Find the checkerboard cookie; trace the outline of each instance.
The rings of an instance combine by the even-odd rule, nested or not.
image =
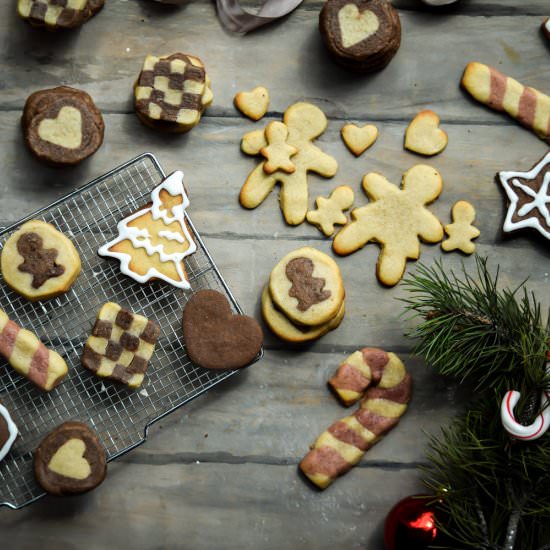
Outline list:
[[[154,128],[171,132],[180,133],[187,132],[198,124],[205,109],[212,103],[213,97],[210,85],[210,80],[206,73],[203,62],[197,57],[181,53],[176,53],[169,56],[159,57],[148,55],[145,60],[142,70],[134,87],[135,109],[137,115],[143,123]]]
[[[156,323],[146,318],[123,309],[115,303],[106,303],[100,310],[91,335],[86,342],[81,359],[82,365],[99,376],[111,379],[124,384],[133,389],[140,387],[160,333],[160,328]]]
[[[19,16],[34,26],[41,27],[45,27],[50,30],[65,29],[77,27],[83,24],[94,15],[101,10],[104,4],[105,0],[18,0],[17,5],[17,9]]]

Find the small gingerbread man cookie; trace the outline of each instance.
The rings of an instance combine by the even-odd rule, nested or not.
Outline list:
[[[307,221],[312,224],[317,226],[322,233],[327,236],[334,235],[334,224],[345,225],[349,220],[343,212],[351,207],[354,201],[354,194],[351,187],[344,185],[336,188],[331,194],[328,199],[323,197],[318,197],[316,200],[317,209],[307,212]]]
[[[279,170],[290,174],[296,171],[296,167],[290,159],[299,151],[295,147],[287,143],[288,135],[288,129],[284,123],[276,121],[269,123],[265,131],[265,135],[268,145],[260,150],[261,154],[266,158],[263,167],[266,174],[272,174]]]
[[[444,229],[449,238],[442,242],[441,246],[443,250],[448,252],[459,249],[466,254],[472,254],[475,250],[475,244],[471,241],[480,235],[480,231],[472,225],[475,219],[476,212],[473,206],[469,203],[465,201],[459,201],[452,207],[452,215],[453,223],[445,226]]]

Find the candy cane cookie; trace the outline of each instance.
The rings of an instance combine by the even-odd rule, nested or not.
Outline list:
[[[61,382],[68,372],[67,365],[60,355],[49,349],[31,332],[21,328],[7,317],[4,311],[0,310],[0,355],[4,356],[11,366],[20,374],[28,379],[41,389],[45,391],[50,391]]]
[[[353,353],[342,362],[333,377],[327,382],[344,405],[350,406],[356,403],[363,395],[366,389],[371,385],[383,388],[393,387],[403,380],[406,374],[405,367],[400,359],[393,353],[388,353],[381,349],[367,347]]]
[[[344,474],[357,464],[368,449],[378,441],[399,422],[401,416],[405,413],[412,391],[412,380],[409,374],[405,372],[403,377],[397,381],[391,377],[391,381],[382,376],[377,386],[368,388],[357,411],[353,414],[335,422],[316,440],[311,449],[301,462],[299,468],[311,482],[321,489],[325,489],[338,477]]]
[[[498,111],[504,111],[525,127],[535,132],[540,138],[550,142],[550,97],[533,88],[525,86],[512,78],[489,66],[476,62],[467,64],[461,83],[464,88],[478,101]]]

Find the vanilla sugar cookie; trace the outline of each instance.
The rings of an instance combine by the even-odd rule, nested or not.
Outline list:
[[[213,102],[213,97],[210,80],[206,73],[203,62],[196,56],[180,53],[175,53],[171,55],[159,57],[151,55],[146,56],[142,70],[134,86],[134,104],[136,113],[139,119],[148,126],[169,132],[182,133],[189,131],[198,124],[204,111]]]
[[[457,201],[452,208],[452,215],[453,223],[446,225],[444,229],[449,238],[442,242],[441,246],[444,251],[460,250],[466,254],[474,254],[476,245],[471,241],[479,236],[480,232],[473,224],[476,214],[474,207],[469,203],[465,201]]]
[[[380,70],[386,66],[394,56],[399,48],[401,40],[401,27],[398,13],[387,0],[327,0],[320,13],[319,20],[319,27],[322,38],[332,58],[340,65],[355,72],[368,73]]]
[[[25,104],[22,119],[22,125],[25,141],[28,147],[37,158],[46,163],[57,166],[67,166],[77,164],[95,153],[103,142],[104,132],[104,123],[101,113],[94,103],[91,97],[84,91],[65,86],[41,90],[30,95]]]
[[[301,325],[312,326],[322,325],[328,322],[336,316],[342,305],[345,296],[344,287],[339,268],[335,261],[323,252],[310,247],[304,247],[288,253],[274,268],[270,275],[269,284],[270,294],[275,305],[279,309],[294,323]]]
[[[78,27],[87,21],[103,7],[105,0],[17,0],[17,7],[18,15],[33,26],[40,27],[45,27],[49,30],[66,29]]]
[[[405,273],[407,259],[418,259],[420,255],[420,239],[433,244],[443,239],[443,229],[441,223],[425,206],[438,198],[442,190],[443,182],[438,171],[427,165],[415,165],[404,174],[401,189],[389,182],[382,174],[370,173],[363,178],[363,188],[370,200],[369,204],[353,210],[351,214],[352,222],[344,227],[336,236],[333,242],[333,249],[337,254],[344,255],[353,253],[369,242],[377,242],[381,247],[377,265],[377,275],[380,282],[388,286],[395,286]]]
[[[307,212],[307,221],[312,224],[317,226],[319,230],[327,236],[332,236],[334,233],[334,224],[345,225],[349,220],[343,212],[351,207],[354,201],[354,194],[351,187],[344,185],[334,189],[329,198],[319,197],[316,200],[317,209]]]
[[[72,242],[52,225],[39,220],[32,220],[22,225],[18,230],[9,237],[4,246],[0,258],[0,265],[5,282],[15,291],[31,301],[43,300],[57,296],[68,291],[80,273],[81,269],[80,257]]]
[[[190,233],[185,220],[185,210],[190,205],[183,183],[183,172],[177,171],[168,177],[151,192],[151,203],[120,221],[117,226],[118,237],[99,248],[98,255],[115,259],[120,262],[120,269],[122,273],[140,283],[161,280],[180,289],[187,290],[191,288],[184,262],[185,258],[196,251],[196,245]]]
[[[345,304],[343,303],[335,317],[326,323],[318,326],[306,327],[294,324],[279,310],[274,305],[269,292],[268,286],[265,286],[262,294],[261,301],[262,313],[264,320],[273,333],[283,340],[293,343],[300,343],[315,340],[338,327],[344,318],[345,312]]]
[[[105,450],[94,431],[85,424],[75,421],[62,423],[41,441],[34,454],[34,470],[36,481],[48,493],[58,496],[66,496],[80,494],[92,490],[102,483],[105,478],[107,470]]]
[[[281,122],[275,121],[268,124],[265,130],[266,146],[261,148],[260,152],[264,156],[266,160],[263,165],[264,171],[268,174],[272,174],[279,170],[289,174],[293,173],[297,170],[291,159],[298,151],[297,148],[287,143],[288,135],[289,131],[285,124]]]
[[[324,132],[327,126],[327,119],[323,112],[315,106],[308,103],[296,103],[286,110],[283,121],[288,131],[288,138],[284,141],[288,145],[297,149],[297,153],[290,159],[295,168],[291,174],[278,169],[270,175],[264,170],[265,160],[256,166],[249,175],[240,192],[239,200],[243,207],[253,209],[260,205],[267,197],[277,183],[281,184],[279,202],[286,222],[290,225],[298,225],[304,221],[308,207],[308,186],[307,173],[311,171],[326,177],[334,176],[338,167],[336,160],[313,144],[314,140]],[[264,131],[257,130],[244,135],[241,145],[242,152],[252,155],[259,155],[262,149],[269,145]]]
[[[264,86],[259,86],[248,92],[245,91],[237,93],[234,98],[234,104],[239,111],[252,120],[257,121],[261,119],[266,113],[269,107],[270,98],[268,90]]]
[[[354,124],[345,124],[341,130],[341,135],[344,142],[347,147],[355,156],[359,156],[374,144],[378,137],[378,128],[374,125],[367,125],[360,127]]]
[[[439,116],[431,110],[425,110],[416,115],[407,128],[405,135],[404,147],[409,150],[422,155],[429,156],[435,155],[443,151],[447,145],[448,141],[448,137],[447,133],[439,128],[440,120]]]

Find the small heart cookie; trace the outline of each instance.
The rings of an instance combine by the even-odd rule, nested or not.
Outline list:
[[[235,95],[234,100],[235,107],[242,113],[249,118],[256,121],[262,118],[266,113],[268,109],[270,100],[268,91],[264,86],[259,86],[248,92],[240,92]]]
[[[106,475],[106,456],[105,451],[96,434],[85,424],[78,422],[65,422],[50,433],[40,444],[34,454],[34,469],[36,480],[43,489],[53,495],[61,496],[79,494],[92,490],[102,482]]]
[[[378,136],[378,130],[376,126],[372,125],[366,125],[362,127],[357,126],[354,124],[345,124],[341,130],[341,135],[344,142],[347,147],[355,156],[359,156],[370,147],[374,144]]]
[[[430,110],[426,110],[419,113],[411,122],[406,130],[404,147],[413,152],[427,156],[432,156],[437,154],[444,150],[448,142],[448,137],[447,133],[439,128],[440,119],[437,114]]]
[[[263,333],[257,321],[251,317],[233,314],[230,304],[224,295],[214,290],[201,290],[192,296],[186,305],[183,314],[183,333],[187,354],[195,364],[208,369],[235,369],[247,366],[260,352],[263,342]]]

